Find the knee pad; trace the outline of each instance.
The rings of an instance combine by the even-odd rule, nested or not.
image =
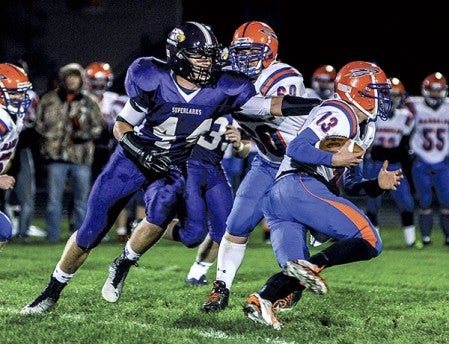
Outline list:
[[[198,233],[190,233],[187,231],[179,230],[178,233],[180,241],[187,247],[190,248],[194,248],[200,245],[204,240],[207,234],[196,232]]]

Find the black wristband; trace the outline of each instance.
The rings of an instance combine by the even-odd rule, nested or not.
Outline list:
[[[308,98],[285,95],[282,100],[282,105],[281,107],[282,115],[286,117],[289,116],[303,116],[308,115],[312,108],[318,105],[322,102],[321,99],[315,98]]]
[[[142,142],[138,137],[133,131],[129,131],[124,133],[119,141],[120,144],[124,150],[131,154],[134,158],[139,159],[142,155],[144,151],[144,147]]]

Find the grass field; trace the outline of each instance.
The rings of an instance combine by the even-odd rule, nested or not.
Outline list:
[[[300,302],[292,311],[280,313],[278,318],[286,326],[280,331],[250,321],[243,315],[242,306],[247,296],[259,289],[270,275],[278,270],[270,246],[262,242],[262,234],[257,230],[253,232],[243,265],[239,271],[231,292],[230,306],[225,311],[213,314],[203,314],[199,307],[209,294],[210,286],[193,288],[184,285],[184,279],[196,252],[177,243],[161,241],[141,258],[138,267],[133,267],[128,276],[122,297],[117,304],[110,304],[101,299],[101,288],[107,276],[108,264],[122,251],[122,244],[106,242],[97,247],[63,292],[58,304],[53,311],[41,316],[23,316],[19,314],[20,309],[39,294],[45,286],[63,249],[63,244],[49,245],[37,240],[32,244],[9,243],[0,253],[0,326],[1,332],[0,343],[260,343],[352,343],[375,344],[449,343],[449,247],[444,245],[439,228],[434,230],[432,245],[419,250],[404,248],[402,233],[399,228],[382,229],[384,251],[377,259],[330,268],[322,273],[330,288],[329,293],[322,297],[305,291]],[[210,281],[214,280],[215,264],[207,274]]]

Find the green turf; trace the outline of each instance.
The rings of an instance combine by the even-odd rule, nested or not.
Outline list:
[[[331,268],[322,272],[329,286],[329,293],[321,297],[306,291],[293,311],[280,313],[278,318],[286,326],[280,331],[249,321],[242,312],[242,305],[249,294],[257,291],[271,274],[278,271],[270,245],[263,243],[261,231],[253,232],[243,265],[239,271],[231,292],[230,306],[226,311],[207,315],[200,311],[200,306],[207,296],[210,286],[192,288],[184,285],[184,279],[197,250],[184,248],[181,244],[162,240],[141,258],[138,267],[133,267],[128,276],[122,297],[117,304],[110,304],[101,299],[101,288],[107,276],[108,264],[122,251],[122,245],[114,242],[103,243],[94,251],[63,292],[57,307],[50,313],[40,316],[23,316],[19,314],[20,309],[39,294],[45,286],[63,249],[63,244],[47,245],[40,239],[35,239],[33,244],[22,244],[11,242],[0,252],[0,326],[1,332],[0,343],[265,343],[361,343],[366,344],[393,343],[449,343],[449,246],[444,246],[440,228],[434,229],[433,244],[420,250],[404,248],[401,229],[385,228],[381,232],[385,251],[376,259]],[[209,270],[208,279],[213,280],[215,273],[215,265]]]

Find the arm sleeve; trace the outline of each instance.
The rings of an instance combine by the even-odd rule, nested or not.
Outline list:
[[[312,129],[306,128],[295,138],[287,145],[287,149],[286,153],[289,157],[298,162],[302,163],[306,163],[316,165],[324,165],[331,168],[332,157],[332,153],[316,148],[315,145],[319,139]]]
[[[138,125],[142,123],[145,117],[145,113],[142,108],[139,107],[132,99],[128,100],[123,108],[118,115],[117,119],[120,120],[119,119],[128,123],[133,126],[134,126]]]
[[[312,108],[320,104],[321,100],[317,98],[308,98],[285,95],[282,100],[282,115],[287,117],[288,116],[301,116],[308,115]]]

